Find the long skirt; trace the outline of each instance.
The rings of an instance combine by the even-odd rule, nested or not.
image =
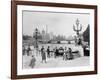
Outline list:
[[[34,57],[32,60],[31,58],[30,65],[28,65],[32,68],[34,68],[35,64],[35,60],[36,61]]]
[[[69,59],[73,59],[73,57],[72,53],[67,53],[67,58]]]
[[[42,60],[46,60],[46,54],[44,53],[42,53]]]

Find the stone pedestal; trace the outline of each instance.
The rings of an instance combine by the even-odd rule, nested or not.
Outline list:
[[[82,56],[84,56],[84,52],[82,46],[79,46],[80,54]]]
[[[75,46],[73,50],[75,51],[79,51],[80,56],[84,56],[84,52],[82,46],[80,45],[81,46],[78,45],[76,46]]]
[[[81,56],[84,56],[84,52],[82,46],[77,46],[78,49]]]

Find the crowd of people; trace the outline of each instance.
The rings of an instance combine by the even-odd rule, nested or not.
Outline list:
[[[59,48],[55,47],[55,48],[51,50],[49,45],[45,50],[45,48],[43,45],[39,51],[38,49],[38,51],[40,55],[42,60],[40,61],[43,63],[47,63],[47,58],[51,58],[52,56],[56,59],[58,55],[56,54],[59,54]],[[63,60],[69,60],[73,59],[72,49],[70,48],[65,47],[64,49],[63,47],[63,52],[62,56]],[[23,54],[24,56],[26,51],[27,55],[28,56],[29,56],[31,51],[33,50],[30,48],[30,44],[26,50],[24,46],[23,49]],[[33,54],[30,62],[30,65],[29,66],[33,68],[35,65],[36,60],[34,55]]]

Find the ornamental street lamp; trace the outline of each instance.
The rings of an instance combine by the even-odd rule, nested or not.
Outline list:
[[[38,38],[39,32],[37,28],[36,28],[33,34],[33,38],[35,38],[35,45],[36,51],[36,55],[38,55]]]
[[[38,29],[36,27],[35,32],[35,36],[36,44],[36,48],[38,48]]]
[[[82,29],[82,25],[79,23],[79,19],[77,17],[76,24],[76,29],[74,24],[73,26],[73,29],[76,33],[79,38],[79,33]]]
[[[33,34],[33,38],[35,39],[35,48],[38,48],[38,36],[39,32],[37,28],[36,28]]]
[[[78,43],[80,45],[81,44],[81,40],[79,32],[82,31],[82,25],[80,23],[78,17],[76,21],[76,25],[77,26],[73,25],[73,29],[76,33],[77,37],[77,42],[75,41],[77,45]]]

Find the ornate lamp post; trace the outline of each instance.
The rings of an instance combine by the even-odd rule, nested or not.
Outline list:
[[[79,36],[79,32],[82,30],[82,26],[79,22],[79,19],[77,19],[76,22],[76,29],[74,24],[73,26],[73,30],[76,32],[77,36]]]
[[[81,44],[81,40],[80,37],[79,32],[82,31],[82,25],[80,23],[78,17],[76,21],[76,25],[77,26],[73,25],[73,29],[76,33],[77,34],[78,42],[77,43]]]
[[[35,32],[35,36],[36,44],[36,48],[38,48],[38,29],[36,27]]]
[[[33,36],[35,39],[35,45],[36,51],[36,55],[38,55],[38,36],[39,32],[37,28],[36,28],[33,34]]]
[[[83,56],[84,56],[84,54],[82,44],[82,34],[81,36],[79,32],[82,31],[82,26],[79,21],[79,19],[76,20],[76,25],[73,25],[73,29],[76,33],[77,36],[75,38],[77,39],[75,41],[76,45],[80,45],[82,46],[78,46],[79,52],[80,50],[80,55]]]

